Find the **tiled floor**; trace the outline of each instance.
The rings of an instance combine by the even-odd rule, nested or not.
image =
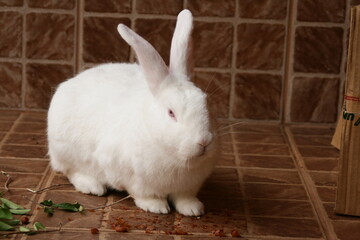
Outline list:
[[[30,236],[24,235],[13,236],[13,239],[172,239],[210,239],[215,238],[213,231],[224,230],[226,236],[231,237],[231,230],[237,230],[244,239],[261,239],[265,240],[286,239],[341,239],[345,240],[360,239],[360,218],[333,215],[337,176],[338,151],[329,145],[334,129],[327,126],[312,125],[300,126],[282,126],[274,124],[247,123],[231,126],[231,134],[225,134],[228,130],[221,136],[222,156],[213,174],[208,180],[198,196],[206,205],[206,214],[199,218],[185,217],[173,212],[168,215],[158,215],[144,212],[136,208],[130,199],[106,209],[79,213],[56,211],[52,217],[48,217],[39,207],[21,196],[25,195],[33,201],[39,202],[46,199],[51,199],[58,202],[78,202],[89,208],[111,203],[125,196],[125,193],[113,192],[103,197],[90,196],[75,192],[71,185],[37,194],[29,193],[25,188],[41,188],[60,183],[67,183],[67,178],[51,171],[46,154],[45,113],[28,113],[0,111],[0,169],[10,174],[12,179],[5,197],[32,209],[30,221],[41,221],[49,229],[56,229],[59,223],[63,224],[61,232],[48,233]],[[117,226],[130,226],[130,231],[122,234],[113,229]],[[0,176],[0,185],[3,189],[6,180],[5,176]],[[92,234],[90,228],[99,228],[99,234]],[[189,235],[178,235],[185,232]]]

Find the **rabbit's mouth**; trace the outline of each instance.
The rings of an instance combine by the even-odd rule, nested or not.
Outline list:
[[[205,155],[207,151],[207,146],[204,146],[200,145],[199,148],[199,150],[195,157],[200,157]]]

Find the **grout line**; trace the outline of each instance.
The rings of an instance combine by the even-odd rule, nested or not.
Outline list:
[[[82,67],[83,43],[83,27],[84,27],[83,23],[84,19],[83,15],[84,9],[84,0],[78,0],[76,5],[76,18],[75,37],[75,65],[74,63],[75,68],[75,70],[74,68],[76,74],[79,73]]]
[[[253,231],[252,230],[249,224],[250,222],[250,220],[249,215],[250,217],[249,209],[247,205],[247,196],[245,192],[244,182],[243,179],[243,175],[240,168],[237,171],[238,177],[238,181],[241,189],[241,193],[243,197],[242,205],[244,210],[244,214],[246,221],[246,230],[248,234],[252,234]],[[236,142],[235,144],[235,139],[234,134],[231,134],[232,143],[233,147],[233,151],[235,158],[235,164],[240,167],[240,157],[238,153],[237,146]],[[232,130],[234,126],[231,126],[231,128]]]
[[[345,29],[344,28],[344,23],[326,22],[313,22],[297,21],[297,23],[296,25],[300,27],[310,27],[327,28],[331,28],[336,27]]]
[[[282,91],[281,114],[280,119],[281,123],[290,122],[290,105],[292,89],[292,76],[293,72],[292,68],[293,64],[295,41],[295,32],[296,10],[297,0],[294,1],[289,1],[288,12],[286,41],[285,53],[284,62],[285,68],[284,66],[283,82]]]
[[[30,13],[42,13],[61,14],[73,14],[73,9],[68,9],[70,10],[65,9],[61,9],[57,8],[53,9],[49,8],[32,8],[27,5],[27,1],[24,1],[23,6],[19,7],[3,7],[5,8],[0,7],[0,12],[14,12],[14,11],[18,12],[23,10],[24,8],[25,7],[27,11],[25,12]]]
[[[310,175],[306,170],[306,167],[303,159],[296,144],[293,136],[289,127],[284,126],[284,134],[287,138],[289,142],[290,147],[294,156],[295,164],[298,169],[299,174],[303,181],[304,187],[308,193],[309,198],[318,219],[318,222],[321,228],[325,235],[326,239],[331,240],[335,240],[337,239],[335,231],[333,226],[329,218],[328,219],[327,213],[323,206],[322,201],[318,193],[315,185]]]
[[[114,210],[113,209],[109,207],[106,207],[101,210],[102,213],[101,229],[106,228],[110,219],[110,212]],[[108,205],[114,202],[114,198],[111,194],[110,196],[107,196],[106,199],[107,200],[105,204],[106,205]]]
[[[49,64],[59,64],[68,65],[72,65],[72,62],[68,60],[61,60],[43,59],[26,59],[26,63],[32,63]],[[14,58],[4,57],[0,57],[0,61],[3,62],[20,62],[24,59],[22,58]]]
[[[340,78],[341,76],[342,75],[331,73],[313,73],[297,72],[293,72],[293,76],[296,77],[300,77],[317,78],[323,78],[327,79]]]
[[[136,0],[133,0],[132,3],[132,8],[129,18],[130,16],[130,28],[135,31],[135,22],[137,13],[136,10]],[[129,60],[129,62],[134,63],[136,62],[136,55],[134,49],[130,46]]]
[[[21,57],[20,59],[22,67],[21,90],[21,109],[25,108],[25,99],[26,93],[25,95],[26,89],[26,40],[27,42],[26,35],[26,23],[27,25],[26,18],[27,12],[25,8],[27,7],[27,3],[26,1],[22,4],[24,4],[20,12],[21,12],[22,16],[22,46]]]
[[[236,67],[237,51],[238,45],[237,40],[238,30],[237,32],[238,26],[235,19],[239,19],[239,4],[237,0],[235,3],[235,14],[232,22],[233,28],[233,37],[232,44],[233,42],[232,48],[231,63],[231,67],[230,71],[231,77],[230,87],[229,94],[229,101],[228,118],[234,118],[232,112],[233,114],[234,108],[234,104],[236,93],[235,89],[236,83],[236,74],[237,76]]]

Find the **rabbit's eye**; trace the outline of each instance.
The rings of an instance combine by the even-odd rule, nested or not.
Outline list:
[[[168,111],[169,116],[175,120],[176,122],[176,117],[174,113],[170,108]]]

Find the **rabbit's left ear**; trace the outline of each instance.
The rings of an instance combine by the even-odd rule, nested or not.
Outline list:
[[[182,75],[189,76],[190,72],[189,61],[189,57],[191,49],[190,43],[191,41],[191,34],[193,27],[193,18],[191,12],[186,9],[179,13],[171,45],[170,60],[170,66],[169,68],[171,73],[182,76]]]
[[[118,32],[127,43],[132,46],[136,53],[140,64],[143,70],[149,87],[151,92],[155,95],[158,90],[160,85],[168,75],[169,72],[167,67],[162,58],[159,54],[151,44],[136,33],[123,24],[118,24]]]

